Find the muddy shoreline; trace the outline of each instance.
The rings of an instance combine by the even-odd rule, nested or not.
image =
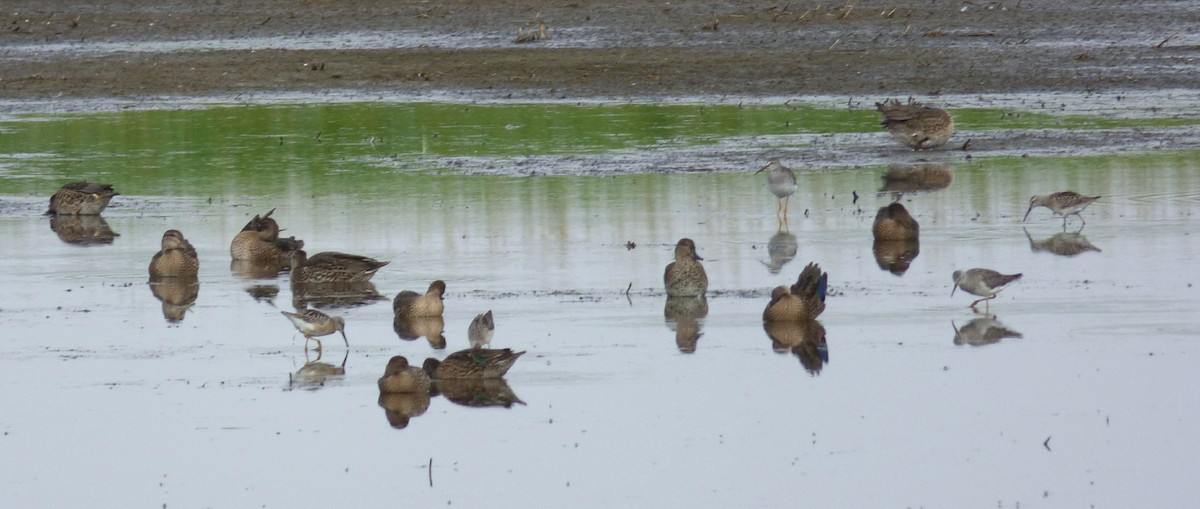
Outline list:
[[[815,94],[869,96],[1067,92],[1134,94],[1164,89],[1193,90],[1200,37],[1186,30],[1195,20],[1195,2],[1160,2],[1152,5],[1107,1],[1047,6],[1040,2],[927,2],[901,7],[889,2],[735,4],[716,1],[673,3],[617,0],[597,7],[572,1],[490,3],[485,10],[472,2],[293,1],[229,2],[106,2],[102,4],[51,0],[6,8],[0,37],[0,85],[7,110],[43,109],[61,101],[154,100],[160,98],[278,96],[283,94],[344,97],[464,95],[485,100],[523,99],[664,98],[684,96],[789,97]],[[548,38],[518,45],[517,34],[536,30],[538,21],[545,22]]]

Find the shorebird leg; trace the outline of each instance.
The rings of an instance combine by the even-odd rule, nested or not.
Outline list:
[[[790,196],[785,196],[782,203],[783,211],[783,216],[786,220],[788,214],[789,206]]]

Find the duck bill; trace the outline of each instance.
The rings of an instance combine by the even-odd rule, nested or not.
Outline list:
[[[695,253],[693,253],[693,258],[698,261],[702,261],[704,260],[702,257]]]

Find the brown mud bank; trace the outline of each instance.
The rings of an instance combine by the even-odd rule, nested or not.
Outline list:
[[[311,93],[372,97],[395,95],[461,95],[484,98],[558,99],[628,97],[842,95],[905,95],[1034,92],[1123,92],[1194,88],[1200,35],[1186,29],[1197,21],[1196,2],[887,2],[654,2],[619,0],[598,5],[575,1],[516,2],[254,1],[89,2],[44,0],[8,5],[0,16],[0,91],[7,102],[119,98],[198,97]],[[548,38],[523,44],[516,43],[518,31],[534,31],[544,21]]]

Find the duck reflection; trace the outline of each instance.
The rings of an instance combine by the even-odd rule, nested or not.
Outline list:
[[[676,343],[680,352],[687,353],[694,353],[698,341],[702,334],[700,319],[706,318],[708,311],[708,306],[706,298],[702,297],[668,297],[664,309],[664,316],[667,327],[676,333]]]
[[[1022,338],[1022,334],[1006,327],[992,315],[973,319],[960,328],[952,320],[952,326],[955,331],[954,344],[961,345],[982,346],[998,342],[1007,337]]]
[[[919,239],[909,240],[875,240],[872,249],[876,261],[880,269],[888,271],[897,276],[903,275],[909,268],[911,264],[919,254]]]
[[[231,261],[230,268],[231,273],[236,277],[242,279],[276,279],[281,269],[281,264],[249,260],[238,260],[236,259]]]
[[[190,309],[198,298],[199,284],[197,277],[171,277],[161,279],[148,283],[154,297],[162,303],[162,315],[168,322],[175,323],[181,322],[184,318],[186,311]]]
[[[921,191],[933,191],[943,189],[949,186],[953,181],[955,170],[953,166],[947,163],[922,161],[915,163],[897,163],[889,166],[882,177],[883,183],[879,193],[891,193],[897,201],[903,194]]]
[[[1081,233],[1082,228],[1077,232],[1062,232],[1041,240],[1035,240],[1029,233],[1027,229],[1023,229],[1027,237],[1032,252],[1049,252],[1059,256],[1072,257],[1090,251],[1101,252],[1101,250],[1089,242]]]
[[[393,327],[399,338],[410,342],[424,336],[434,349],[446,349],[447,342],[443,334],[445,322],[441,316],[419,317],[408,318],[396,316],[393,322]]]
[[[349,350],[346,351],[340,364],[336,365],[320,361],[322,352],[318,350],[316,359],[307,362],[307,349],[306,351],[306,363],[289,378],[289,388],[296,388],[313,391],[324,387],[327,381],[340,380],[345,374],[345,365],[348,358]]]
[[[377,291],[373,283],[367,282],[311,283],[300,284],[293,282],[291,286],[293,297],[293,306],[298,309],[310,306],[324,308],[343,308],[361,306],[374,302],[388,299]]]
[[[780,229],[777,233],[772,236],[768,242],[767,246],[769,261],[763,263],[767,266],[769,273],[774,274],[780,273],[784,265],[793,260],[798,251],[798,245],[796,237],[785,229]]]
[[[112,244],[117,233],[114,233],[104,218],[98,215],[55,215],[50,217],[50,228],[64,243],[86,246],[108,244]]]
[[[380,393],[377,404],[384,409],[388,424],[394,429],[403,429],[407,427],[411,418],[423,415],[429,408],[431,396],[428,392],[422,393]]]
[[[527,404],[516,396],[505,380],[501,378],[475,379],[438,379],[433,382],[433,395],[440,394],[450,401],[456,404],[469,407],[485,407],[502,406],[509,409],[513,404]]]
[[[274,306],[274,300],[277,296],[280,290],[279,286],[274,284],[260,284],[258,285],[252,285],[245,288],[246,292],[257,302],[265,302]]]
[[[785,353],[789,352],[796,356],[806,371],[814,375],[819,374],[824,364],[829,362],[825,328],[818,320],[804,320],[791,322],[780,322],[774,321],[764,322],[764,329],[772,343],[772,349],[778,353]]]

